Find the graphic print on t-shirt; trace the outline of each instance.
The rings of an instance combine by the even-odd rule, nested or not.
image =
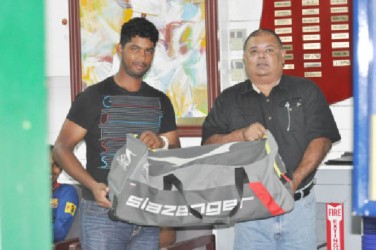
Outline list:
[[[102,107],[99,127],[100,131],[100,141],[102,150],[101,155],[101,164],[100,168],[105,169],[110,169],[112,160],[118,149],[119,149],[126,143],[126,134],[128,133],[139,134],[147,130],[158,133],[160,128],[162,116],[161,106],[159,98],[153,97],[131,96],[105,96],[102,101]]]

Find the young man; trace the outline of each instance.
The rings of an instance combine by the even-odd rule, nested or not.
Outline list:
[[[333,143],[341,139],[332,114],[324,96],[318,87],[308,79],[283,75],[284,53],[280,39],[272,30],[261,30],[253,31],[245,41],[243,59],[245,63],[245,68],[249,79],[223,91],[217,99],[214,106],[203,124],[202,144],[225,143],[235,141],[254,141],[263,137],[267,129],[273,134],[279,146],[279,152],[287,168],[292,174],[292,187],[295,192],[295,207],[293,211],[287,214],[266,219],[237,223],[235,229],[234,249],[301,249],[310,250],[316,249],[315,208],[315,197],[312,188],[314,184],[314,175],[320,163],[330,149]]]
[[[63,125],[55,145],[54,154],[57,160],[69,174],[83,185],[83,200],[80,205],[80,239],[83,249],[107,250],[128,249],[158,249],[159,241],[159,227],[147,227],[110,220],[107,213],[112,204],[107,197],[108,192],[107,179],[112,159],[117,150],[125,143],[127,133],[138,134],[140,139],[151,149],[180,147],[174,112],[171,102],[165,94],[153,88],[142,80],[144,75],[150,68],[159,34],[155,26],[145,18],[133,18],[122,26],[120,41],[116,48],[121,61],[118,72],[114,76],[110,77],[99,83],[89,87],[77,97],[71,108]],[[86,141],[87,159],[86,170],[81,164],[73,153],[73,148],[82,140]]]
[[[71,227],[75,217],[77,208],[79,203],[78,196],[76,189],[71,185],[67,184],[61,184],[57,182],[62,170],[61,166],[56,163],[53,159],[52,154],[53,147],[54,146],[50,145],[50,150],[51,154],[50,158],[51,166],[52,199],[51,202],[53,217],[53,236],[54,242],[56,242],[64,240],[68,233]]]

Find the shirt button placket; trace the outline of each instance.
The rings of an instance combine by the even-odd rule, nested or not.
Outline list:
[[[272,113],[271,100],[268,96],[265,100],[266,104],[265,102],[266,112],[267,110],[266,115],[266,123],[267,127],[271,127],[269,125],[272,120],[272,115],[271,115]]]

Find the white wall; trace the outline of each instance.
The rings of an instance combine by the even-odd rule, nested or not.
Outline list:
[[[62,23],[63,19],[68,20],[68,0],[56,1],[50,1],[46,0],[45,3],[45,16],[46,20],[45,24],[46,34],[46,70],[47,76],[70,76],[69,67],[70,67],[69,60],[69,23],[64,24]],[[68,84],[69,87],[69,81]]]
[[[64,25],[61,20],[65,19],[68,20],[68,0],[61,1],[46,1],[46,7],[45,11],[46,19],[46,23],[45,27],[46,31],[46,69],[48,89],[48,126],[49,130],[48,137],[48,142],[53,144],[58,134],[59,130],[70,107],[70,73],[69,69],[70,65],[69,60],[69,24]]]

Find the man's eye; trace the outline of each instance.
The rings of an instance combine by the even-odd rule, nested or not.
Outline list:
[[[145,51],[147,52],[145,53],[152,55],[150,54],[154,54],[154,49],[149,49]]]
[[[256,55],[257,53],[257,51],[255,50],[251,50],[250,53],[250,55]]]
[[[135,52],[139,50],[139,48],[137,47],[131,47],[131,50]]]
[[[270,54],[274,52],[274,50],[272,49],[266,49],[266,53]]]

